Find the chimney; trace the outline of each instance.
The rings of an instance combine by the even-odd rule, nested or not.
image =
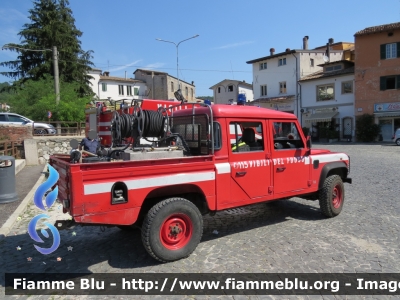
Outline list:
[[[308,42],[309,36],[305,36],[303,39],[303,50],[308,50]]]
[[[246,83],[244,79],[243,82],[244,83]]]
[[[274,48],[270,48],[270,54],[271,56],[274,55],[275,49]]]
[[[290,48],[286,48],[286,52],[290,52]]]
[[[107,70],[107,72],[103,72],[103,76],[105,76],[109,77],[109,73],[110,74]]]
[[[329,43],[331,46],[334,42],[334,39],[332,38],[329,39]]]
[[[191,81],[191,84],[194,85],[194,81]]]

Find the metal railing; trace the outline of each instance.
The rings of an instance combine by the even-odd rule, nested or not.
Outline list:
[[[22,142],[17,141],[3,140],[5,141],[0,141],[0,155],[8,156],[12,156],[19,159],[20,158],[22,158],[24,153],[24,147]]]
[[[46,123],[49,124],[53,125],[55,130],[56,130],[56,134],[54,134],[44,133],[43,131],[39,131],[38,128],[33,128],[33,136],[63,136],[76,135],[78,136],[85,135],[85,122],[62,121],[61,121],[52,121]],[[61,132],[59,133],[58,134],[57,126],[59,123]]]

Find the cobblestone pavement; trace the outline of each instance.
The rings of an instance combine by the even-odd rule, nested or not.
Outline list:
[[[38,213],[32,205],[17,223],[11,235],[2,241],[0,264],[2,271],[0,282],[0,295],[4,295],[4,272],[41,272],[146,273],[221,272],[225,273],[290,272],[333,273],[400,272],[400,188],[399,181],[400,159],[400,147],[388,145],[347,145],[319,145],[314,147],[346,152],[351,156],[351,169],[352,185],[345,184],[346,194],[344,209],[339,216],[329,219],[321,216],[318,201],[308,201],[297,198],[268,204],[260,204],[217,213],[214,217],[206,216],[204,220],[204,234],[201,242],[191,257],[176,262],[161,264],[152,259],[143,248],[139,231],[126,232],[114,227],[107,228],[95,227],[77,227],[61,232],[61,245],[57,251],[47,256],[42,255],[34,249],[33,242],[27,233],[27,225],[31,218]],[[210,298],[231,299],[298,299],[294,296],[270,296],[260,297],[259,296],[213,296],[159,297],[173,299],[206,299]],[[324,299],[373,299],[368,296],[324,296]],[[62,214],[56,203],[51,214],[55,218]],[[119,296],[115,299],[153,298],[141,296]],[[67,299],[83,299],[95,297],[75,296]],[[47,299],[47,297],[32,296],[28,299]],[[68,251],[67,246],[72,246],[74,251]],[[28,262],[26,257],[32,257],[32,261]],[[384,295],[379,299],[391,298]],[[57,261],[57,257],[61,257],[62,261]],[[19,246],[21,250],[15,250]]]

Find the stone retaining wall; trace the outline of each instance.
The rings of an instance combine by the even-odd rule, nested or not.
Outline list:
[[[42,137],[35,137],[32,139],[28,139],[24,141],[25,151],[25,157],[27,161],[27,165],[46,164],[52,154],[59,153],[67,154],[71,151],[70,142],[73,138],[80,142],[85,136],[74,136],[54,137],[44,136]]]

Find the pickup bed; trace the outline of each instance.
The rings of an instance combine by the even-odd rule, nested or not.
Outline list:
[[[112,161],[99,159],[95,162],[71,163],[68,155],[53,155],[50,159],[50,164],[59,174],[58,186],[59,190],[58,199],[62,202],[64,212],[70,214],[76,223],[116,225],[123,229],[136,225],[141,227],[143,244],[150,255],[163,262],[177,260],[188,256],[194,251],[201,239],[203,227],[202,215],[226,209],[257,203],[297,197],[313,200],[319,199],[322,214],[332,218],[342,211],[345,196],[344,181],[349,183],[350,159],[348,155],[321,149],[311,149],[310,137],[305,138],[295,115],[257,107],[247,106],[214,105],[181,110],[166,118],[166,138],[160,137],[160,143],[151,147],[137,146],[130,150],[123,149]]]

